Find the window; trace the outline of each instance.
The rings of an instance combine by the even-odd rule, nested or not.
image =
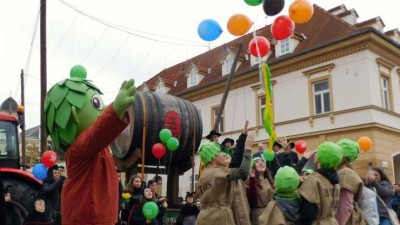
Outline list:
[[[17,130],[15,124],[11,122],[4,121],[0,121],[0,158],[6,157],[11,158],[18,159],[18,145],[17,140],[18,142],[17,135]]]
[[[220,107],[218,106],[214,107],[212,109],[213,116],[212,119],[212,127],[214,127],[215,122],[218,116]],[[222,113],[221,118],[219,124],[219,132],[224,132],[224,113]]]
[[[280,41],[280,45],[281,55],[285,54],[290,52],[290,38],[285,39]]]
[[[380,80],[381,86],[381,93],[382,103],[382,107],[388,110],[390,110],[390,95],[389,82],[389,78],[385,76],[381,76]]]
[[[265,103],[266,102],[265,95],[260,96],[258,97],[259,113],[258,111],[259,115],[259,124],[262,125],[263,123],[263,114],[266,106]]]
[[[157,88],[157,92],[160,93],[165,93],[165,87],[161,84],[159,84]]]
[[[191,72],[190,77],[190,87],[196,85],[197,85],[197,74],[195,72]]]
[[[234,59],[233,57],[229,57],[227,58],[226,59],[224,65],[224,72],[223,74],[225,75],[230,73],[232,65],[233,65]]]
[[[312,88],[313,88],[314,106],[314,113],[316,114],[320,114],[327,113],[331,111],[330,95],[329,80],[327,79],[325,80],[324,80],[313,83]]]
[[[194,190],[196,193],[197,189],[197,182],[198,184],[199,175],[197,174],[195,174],[194,179]],[[191,174],[190,178],[190,182],[189,180],[190,186],[191,188],[192,186],[193,177]]]

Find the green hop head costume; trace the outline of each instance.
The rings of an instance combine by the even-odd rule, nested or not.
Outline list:
[[[104,108],[103,102],[100,96],[101,92],[99,89],[88,80],[86,80],[86,69],[82,66],[73,66],[70,72],[70,78],[56,83],[48,92],[45,99],[44,105],[45,119],[47,131],[56,147],[66,150],[67,146],[71,145],[77,136],[86,128],[91,124],[93,120],[99,116]]]
[[[325,142],[321,144],[320,144],[317,149],[316,156],[322,168],[334,169],[335,168],[339,165],[342,160],[343,156],[343,152],[342,148],[338,145],[332,142]]]
[[[199,151],[201,161],[206,165],[207,165],[212,162],[216,155],[221,152],[221,147],[218,143],[214,142],[207,142],[203,144],[202,144]]]
[[[336,143],[343,149],[343,157],[345,157],[349,158],[351,162],[355,160],[358,156],[360,151],[358,144],[358,143],[352,140],[347,139],[343,139]]]
[[[276,174],[274,183],[276,194],[278,197],[287,198],[293,198],[298,196],[297,193],[297,189],[299,185],[300,179],[299,181],[299,176],[295,169],[286,165],[278,170]]]

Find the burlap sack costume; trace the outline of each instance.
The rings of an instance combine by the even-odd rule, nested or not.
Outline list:
[[[210,162],[214,159],[215,155],[221,152],[219,144],[209,142],[202,145],[200,149],[200,156],[203,162],[206,166],[202,173],[201,177],[199,179],[197,186],[198,195],[200,196],[201,210],[196,221],[196,225],[231,225],[235,224],[232,212],[231,206],[233,193],[232,188],[232,181],[241,179],[247,177],[250,165],[250,158],[251,150],[246,150],[244,154],[242,163],[240,168],[229,169],[229,168],[220,166],[212,167],[209,166]]]
[[[353,210],[351,214],[349,219],[347,220],[346,225],[366,225],[366,221],[362,216],[360,209],[357,203],[358,203],[362,195],[363,183],[359,175],[355,171],[350,168],[344,166],[338,170],[338,174],[340,178],[340,189],[346,189],[350,191],[354,194],[353,205]],[[341,139],[337,144],[342,147],[343,151],[343,157],[346,157],[352,162],[358,157],[359,151],[358,143],[348,139]]]
[[[305,180],[299,189],[299,194],[309,202],[315,204],[318,208],[318,213],[312,225],[339,225],[335,217],[339,201],[340,188],[339,184],[333,184],[317,170],[317,172],[309,175]],[[332,169],[336,168],[341,161],[343,156],[343,151],[341,147],[334,143],[330,142],[325,142],[318,146],[316,156],[321,168],[333,170]]]
[[[232,201],[231,206],[235,223],[235,225],[251,225],[250,218],[250,209],[246,194],[246,184],[241,180],[235,180],[231,182],[232,196]]]
[[[252,225],[258,225],[259,217],[267,206],[269,202],[273,199],[273,194],[274,194],[272,186],[269,182],[268,179],[263,179],[260,183],[262,187],[258,189],[258,196],[257,203],[256,207],[251,208],[250,213],[250,219],[252,223]]]

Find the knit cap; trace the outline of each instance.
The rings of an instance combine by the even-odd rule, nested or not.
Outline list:
[[[343,139],[336,143],[343,149],[343,157],[345,157],[349,158],[351,162],[355,160],[358,156],[360,151],[358,143],[352,140],[348,139]]]
[[[213,142],[210,141],[203,144],[201,146],[199,150],[199,153],[201,161],[206,165],[207,165],[214,159],[217,154],[221,152],[221,147],[219,143]]]
[[[339,165],[342,160],[343,156],[343,149],[338,145],[332,142],[330,142],[326,141],[318,146],[316,154],[316,156],[322,168],[334,169],[335,168]]]
[[[277,196],[287,198],[295,197],[297,194],[297,189],[299,185],[300,179],[299,181],[299,176],[297,172],[294,168],[288,166],[284,166],[279,169],[276,174],[274,183],[276,194]]]

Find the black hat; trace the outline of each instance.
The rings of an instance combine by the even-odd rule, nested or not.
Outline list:
[[[185,200],[189,197],[194,197],[195,193],[196,192],[186,192]]]
[[[276,145],[280,148],[282,148],[282,146],[279,142],[275,141],[273,144],[274,147]]]
[[[219,137],[222,135],[214,130],[209,131],[211,132],[205,137],[208,139],[210,139],[212,135],[217,135]]]
[[[236,143],[235,142],[233,139],[229,138],[225,138],[225,139],[222,143],[223,147],[226,142],[230,142],[232,146]]]
[[[295,143],[292,141],[288,141],[289,143],[288,144],[290,145],[290,149],[293,149],[295,147]]]

